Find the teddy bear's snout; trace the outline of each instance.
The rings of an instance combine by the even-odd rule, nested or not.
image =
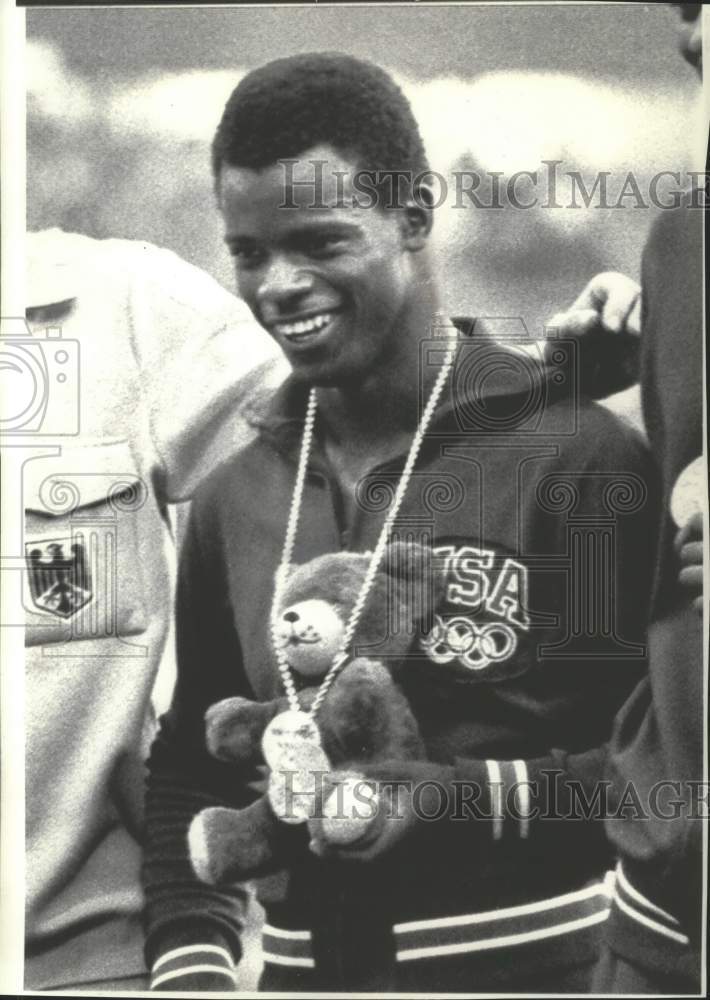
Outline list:
[[[275,632],[275,638],[281,648],[285,651],[291,667],[306,676],[321,676],[329,661],[337,653],[344,629],[344,625],[337,610],[328,602],[319,598],[311,598],[286,606],[280,613]]]
[[[285,645],[294,645],[305,642],[310,643],[319,642],[321,638],[316,629],[295,610],[288,610],[282,614],[280,627],[278,633],[280,641]]]

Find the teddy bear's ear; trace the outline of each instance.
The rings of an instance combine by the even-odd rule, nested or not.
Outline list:
[[[423,545],[413,540],[397,540],[388,544],[383,557],[382,570],[395,579],[413,594],[420,595],[421,606],[425,609],[430,608],[439,603],[445,587],[445,580],[441,567],[430,546]]]
[[[426,576],[431,570],[432,550],[413,540],[396,540],[390,542],[385,549],[382,561],[382,569],[389,574],[399,579],[407,577],[420,579]]]

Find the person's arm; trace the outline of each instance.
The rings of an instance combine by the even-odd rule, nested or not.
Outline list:
[[[369,862],[384,856],[406,837],[431,835],[446,840],[446,851],[498,849],[550,854],[559,845],[560,850],[600,854],[606,851],[602,821],[606,812],[616,809],[614,791],[605,775],[607,759],[606,744],[574,755],[560,749],[550,749],[544,756],[528,759],[485,760],[459,757],[450,766],[427,761],[395,760],[365,765],[363,785],[373,786],[377,793],[374,807],[364,787],[354,786],[352,799],[338,801],[338,814],[341,818],[350,803],[354,816],[372,817],[372,822],[363,826],[363,837],[346,845],[335,845],[328,841],[327,822],[318,817],[312,825],[310,849],[317,855],[355,862]]]
[[[234,969],[240,957],[240,939],[247,894],[243,885],[216,888],[198,881],[189,861],[187,833],[191,819],[204,808],[217,805],[244,806],[257,796],[248,787],[255,775],[211,758],[205,746],[204,717],[207,707],[230,694],[252,695],[244,676],[240,647],[232,616],[218,538],[216,511],[199,496],[194,502],[180,558],[176,619],[178,678],[170,710],[164,716],[150,756],[146,804],[146,840],[143,868],[145,894],[146,954],[154,989],[231,991],[235,986]]]

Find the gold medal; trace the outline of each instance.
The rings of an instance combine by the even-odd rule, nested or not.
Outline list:
[[[279,768],[284,760],[293,758],[294,754],[303,754],[303,745],[313,745],[319,748],[321,743],[318,727],[311,715],[299,709],[290,709],[280,713],[271,720],[264,732],[262,739],[262,753],[271,770]]]

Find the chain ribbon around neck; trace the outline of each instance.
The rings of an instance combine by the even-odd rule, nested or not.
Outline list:
[[[401,506],[426,432],[453,364],[455,350],[449,347],[413,438],[405,465],[400,478],[391,507],[386,517],[357,598],[347,623],[338,651],[322,681],[309,712],[310,716],[314,718],[334,681],[349,659],[349,649],[354,637],[358,623],[387,546],[392,528]],[[291,566],[313,436],[317,407],[316,388],[310,388],[295,484],[291,502],[281,559],[275,578],[275,588],[270,620],[271,639],[279,671],[290,709],[297,711],[301,709],[291,669],[283,645],[279,643],[277,635],[283,596]]]

